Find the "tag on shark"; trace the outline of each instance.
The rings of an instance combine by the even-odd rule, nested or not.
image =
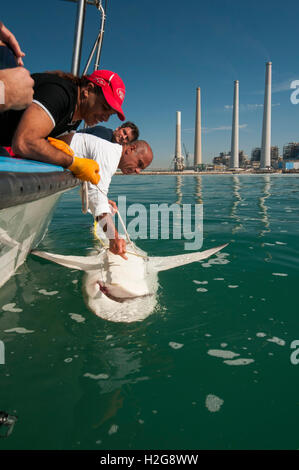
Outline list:
[[[156,304],[156,293],[158,289],[158,273],[205,259],[215,254],[227,246],[225,244],[205,251],[165,257],[149,257],[134,245],[135,253],[127,252],[128,261],[106,249],[89,256],[67,256],[37,251],[31,253],[35,255],[69,268],[85,271],[84,285],[88,307],[97,315],[104,319],[116,322],[128,322],[141,321],[151,314]]]

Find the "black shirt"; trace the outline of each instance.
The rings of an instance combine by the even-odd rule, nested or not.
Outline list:
[[[76,107],[78,88],[71,80],[63,78],[51,73],[32,74],[33,81],[35,81],[33,102],[35,102],[44,109],[52,121],[54,127],[48,136],[57,137],[66,132],[77,129],[81,121],[72,122],[72,117]],[[12,141],[13,135],[25,110],[18,111],[10,110],[0,114],[0,145],[6,146],[10,146]]]
[[[80,129],[80,130],[76,132],[85,133],[86,133],[94,135],[108,141],[113,142],[113,130],[105,127],[103,126],[98,125],[96,126],[84,129]]]

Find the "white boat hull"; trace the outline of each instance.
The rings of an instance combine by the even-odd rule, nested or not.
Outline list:
[[[29,252],[37,246],[44,236],[47,230],[49,224],[56,204],[63,191],[34,201],[0,210],[0,287],[4,285],[16,271],[24,262]]]

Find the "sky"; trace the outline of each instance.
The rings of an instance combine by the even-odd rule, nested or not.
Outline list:
[[[282,154],[283,144],[298,140],[299,105],[291,103],[291,82],[299,79],[299,53],[298,30],[299,3],[292,0],[279,1],[275,0],[210,0],[205,2],[200,0],[161,0],[157,1],[139,0],[108,0],[107,16],[100,68],[114,71],[120,75],[126,86],[126,95],[123,108],[127,119],[136,123],[140,130],[140,137],[148,141],[153,149],[155,158],[152,168],[170,168],[174,155],[175,145],[176,111],[181,111],[182,127],[182,143],[191,155],[194,151],[194,137],[196,88],[201,87],[203,133],[202,137],[203,163],[211,162],[213,157],[230,150],[231,138],[233,91],[234,81],[240,80],[240,149],[250,156],[252,149],[261,145],[265,76],[265,63],[272,60],[272,145],[278,145]],[[71,70],[77,4],[64,0],[39,1],[35,0],[15,0],[2,3],[0,20],[14,33],[26,55],[24,63],[31,73],[49,70]],[[98,31],[100,23],[100,16],[95,6],[87,5],[81,67],[82,71]],[[113,116],[105,126],[115,128],[122,122]]]

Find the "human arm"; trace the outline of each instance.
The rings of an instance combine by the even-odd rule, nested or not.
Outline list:
[[[50,163],[61,166],[65,168],[69,167],[73,161],[73,157],[57,149],[50,145],[46,138],[51,132],[54,126],[52,120],[45,111],[45,110],[35,103],[32,103],[24,112],[14,135],[12,143],[12,149],[14,153],[23,157]]]
[[[23,62],[22,57],[25,57],[25,53],[21,51],[20,45],[19,44],[14,35],[6,28],[4,24],[0,20],[0,40],[2,40],[12,51],[13,52],[16,59],[16,64],[20,66],[24,66]]]
[[[124,239],[120,238],[112,219],[111,214],[105,213],[96,217],[96,221],[99,222],[103,230],[106,234],[109,239],[109,250],[113,253],[120,256],[126,260],[128,259],[126,255],[126,243]]]
[[[25,108],[32,103],[33,95],[33,88],[34,82],[30,75],[29,71],[22,67],[16,67],[16,68],[0,70],[1,92],[3,94],[3,98],[4,103],[2,105],[0,99],[0,113],[10,109],[16,110],[20,110]]]

